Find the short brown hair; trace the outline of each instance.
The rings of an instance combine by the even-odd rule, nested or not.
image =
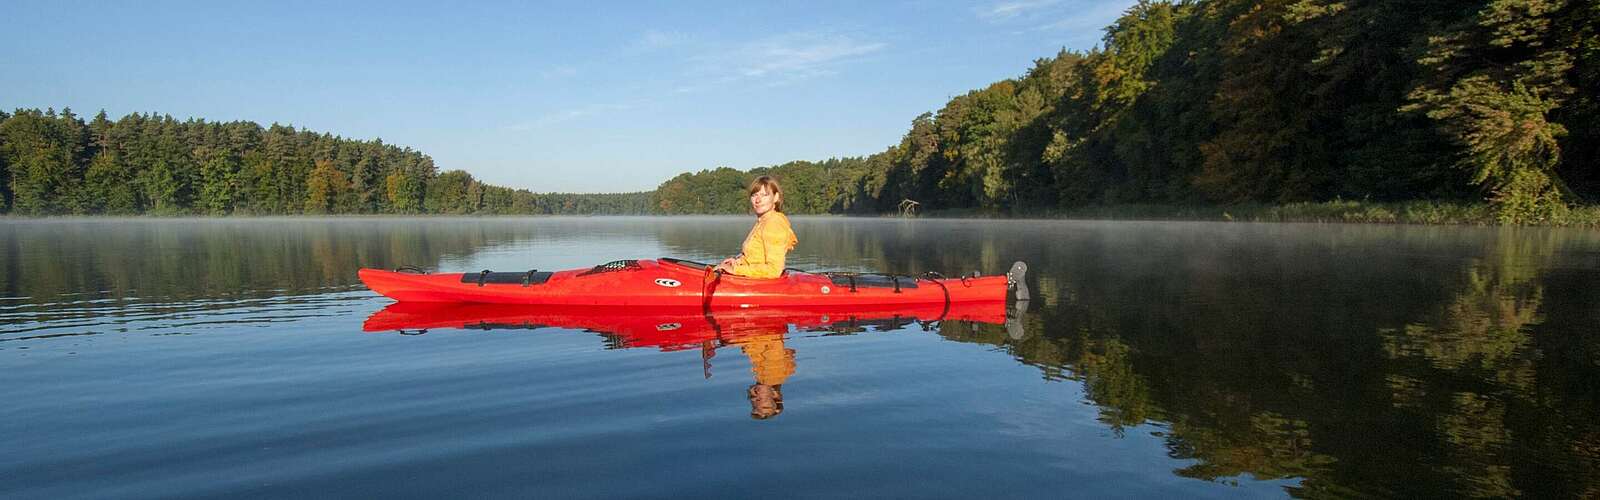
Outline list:
[[[777,197],[774,203],[773,209],[779,212],[783,212],[782,204],[781,189],[777,180],[769,175],[763,175],[754,179],[750,184],[746,195],[754,194],[763,188],[766,188]]]

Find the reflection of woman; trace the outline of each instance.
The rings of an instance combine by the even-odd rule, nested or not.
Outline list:
[[[795,351],[786,347],[784,338],[788,331],[789,323],[785,317],[759,314],[735,314],[714,320],[719,326],[718,336],[727,345],[737,345],[748,359],[755,383],[747,388],[747,395],[750,401],[752,418],[764,420],[779,415],[784,409],[782,385],[796,371]]]
[[[751,183],[749,189],[750,202],[758,218],[756,223],[741,247],[742,253],[737,256],[726,259],[717,266],[715,270],[752,278],[779,278],[783,272],[786,253],[797,244],[797,239],[786,216],[782,211],[782,192],[776,180],[768,176],[760,176]]]
[[[795,372],[794,350],[785,347],[782,332],[752,336],[736,341],[749,360],[756,382],[746,390],[751,404],[751,417],[757,419],[766,419],[779,415],[783,410],[782,384]]]

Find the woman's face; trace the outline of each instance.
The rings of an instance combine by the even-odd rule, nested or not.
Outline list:
[[[757,216],[761,216],[772,210],[776,203],[781,199],[781,195],[773,193],[768,187],[764,186],[750,194],[750,202]]]

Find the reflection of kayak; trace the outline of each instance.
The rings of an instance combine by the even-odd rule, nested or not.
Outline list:
[[[954,320],[997,324],[1006,321],[1005,303],[997,301],[952,303],[947,310],[943,304],[873,308],[781,307],[761,308],[706,314],[699,308],[617,308],[525,305],[423,303],[403,302],[392,304],[370,316],[363,325],[363,330],[371,332],[395,331],[412,332],[448,328],[484,330],[557,328],[578,329],[617,336],[627,347],[653,347],[665,350],[676,350],[698,346],[707,341],[736,343],[743,337],[786,332],[791,324],[797,331],[843,331],[875,326],[887,329],[900,328],[912,323]]]
[[[827,307],[862,307],[931,304],[945,305],[967,302],[1006,301],[1009,289],[1018,288],[1019,297],[1026,295],[1022,274],[1026,268],[1019,262],[1008,275],[946,278],[935,275],[918,277],[895,275],[844,273],[813,273],[791,270],[776,279],[757,279],[709,273],[707,265],[674,259],[616,261],[591,268],[547,272],[426,273],[360,269],[359,278],[373,291],[403,302],[460,302],[512,304],[699,307],[705,309],[740,309],[796,306]]]

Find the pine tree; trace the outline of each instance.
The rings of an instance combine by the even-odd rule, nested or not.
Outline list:
[[[140,211],[139,196],[130,180],[132,176],[118,158],[119,154],[114,148],[103,148],[91,161],[85,175],[85,186],[97,193],[100,202],[96,208],[97,213],[120,215],[136,214]]]
[[[181,189],[180,180],[174,175],[172,167],[165,161],[159,160],[138,174],[135,180],[141,189],[144,200],[149,212],[161,215],[171,215],[180,213],[184,208],[179,203],[179,196]]]
[[[52,110],[43,113],[33,110],[19,110],[17,114],[0,125],[1,153],[10,169],[13,210],[19,213],[34,215],[59,213],[62,207],[62,194],[75,189],[77,179],[73,178],[76,151],[82,146],[72,138],[73,130],[63,125],[63,119]]]
[[[7,146],[8,141],[7,136],[4,132],[5,124],[12,116],[8,113],[0,110],[0,213],[5,213],[10,211],[12,207],[12,195],[11,182],[12,178],[11,159],[13,153],[7,153],[11,151]]]
[[[238,198],[239,174],[239,163],[232,153],[226,150],[203,147],[196,150],[195,155],[201,162],[201,184],[200,193],[196,208],[203,213],[214,215],[225,215],[233,211]]]

